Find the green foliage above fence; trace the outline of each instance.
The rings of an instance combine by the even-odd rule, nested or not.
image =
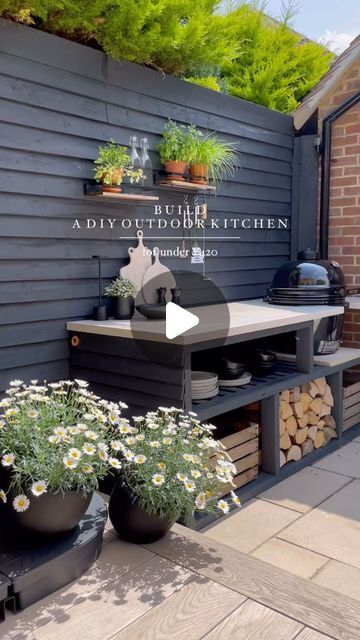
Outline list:
[[[185,78],[202,86],[222,91],[285,112],[290,112],[330,66],[331,55],[320,44],[304,41],[286,25],[269,20],[262,12],[246,4],[223,15],[217,12],[219,1],[213,0],[99,0],[0,0],[0,15],[102,49],[114,58],[125,59]]]

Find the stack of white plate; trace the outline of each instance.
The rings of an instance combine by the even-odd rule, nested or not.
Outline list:
[[[233,387],[246,385],[250,383],[252,377],[250,373],[245,371],[239,378],[234,379],[222,380],[218,380],[218,382],[219,386],[224,387]]]
[[[208,399],[216,396],[219,392],[218,381],[218,377],[215,373],[211,372],[201,371],[192,371],[191,376],[192,396],[193,400],[197,400]]]

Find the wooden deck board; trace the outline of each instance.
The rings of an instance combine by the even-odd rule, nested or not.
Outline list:
[[[297,621],[337,640],[360,640],[360,610],[358,602],[317,585],[305,579],[301,578],[214,541],[208,540],[199,533],[177,526],[173,532],[165,539],[147,547],[157,554],[181,564],[187,568],[238,592]]]
[[[247,600],[246,603],[241,606],[210,632],[203,640],[233,639],[234,640],[291,640],[296,639],[303,626],[295,621],[251,600]]]
[[[113,638],[112,640],[201,640],[211,629],[235,610],[245,601],[245,597],[212,581],[206,580],[198,576],[197,580],[189,584],[165,600]]]

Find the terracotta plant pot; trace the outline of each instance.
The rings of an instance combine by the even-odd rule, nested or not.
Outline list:
[[[164,169],[166,173],[169,180],[186,181],[184,176],[187,166],[186,162],[176,161],[167,161],[164,165]]]
[[[155,515],[151,515],[138,505],[137,500],[121,478],[116,484],[111,494],[109,504],[109,516],[112,523],[120,538],[129,542],[137,544],[148,544],[160,539],[168,532],[173,525],[175,521],[169,521]]]
[[[208,169],[207,165],[197,164],[193,164],[189,166],[189,172],[190,182],[203,185],[208,183]]]
[[[133,296],[127,296],[125,297],[114,297],[112,300],[113,304],[114,316],[115,319],[120,319],[124,320],[127,319],[131,319],[134,314],[134,300]]]
[[[119,186],[119,182],[121,182],[125,171],[121,168],[119,169],[114,169],[111,173],[111,184],[105,184],[104,181],[105,177],[109,175],[109,172],[105,173],[101,176],[102,188],[103,191],[113,193],[121,193],[123,189]]]
[[[29,491],[24,491],[30,501],[30,505],[26,511],[16,512],[12,505],[12,501],[19,492],[12,490],[7,494],[7,504],[0,503],[0,516],[2,531],[7,537],[22,538],[29,540],[37,541],[67,533],[76,527],[84,515],[91,501],[92,493],[85,495],[81,492],[71,491],[62,494],[61,492],[54,494],[47,492],[37,498]],[[0,487],[7,491],[11,476],[6,470],[1,470],[0,477]]]

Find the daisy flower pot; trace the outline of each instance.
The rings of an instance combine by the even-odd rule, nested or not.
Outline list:
[[[177,519],[174,515],[170,520],[163,516],[163,518],[156,514],[151,514],[141,507],[137,499],[127,485],[122,477],[116,483],[111,494],[109,504],[109,516],[114,527],[118,534],[122,539],[135,544],[149,544],[164,537],[171,528]]]
[[[122,421],[110,446],[121,461],[121,475],[110,496],[109,513],[112,524],[121,538],[139,544],[154,542],[164,536],[179,517],[188,523],[194,517],[195,512],[204,513],[208,512],[228,513],[232,507],[241,503],[232,491],[235,468],[223,448],[222,444],[213,437],[214,426],[200,423],[195,414],[184,415],[183,411],[173,408],[160,407],[156,412],[149,412],[144,416],[133,417],[132,422]],[[228,487],[230,500],[219,499],[224,492],[224,484]]]
[[[25,537],[29,540],[62,535],[76,527],[88,508],[93,492],[98,489],[99,482],[111,472],[121,468],[119,460],[111,453],[110,444],[113,437],[113,430],[120,422],[121,409],[127,405],[110,403],[97,397],[87,389],[89,383],[79,380],[70,380],[40,385],[35,380],[29,385],[17,380],[11,383],[5,398],[0,401],[0,516],[2,532],[8,536]]]

